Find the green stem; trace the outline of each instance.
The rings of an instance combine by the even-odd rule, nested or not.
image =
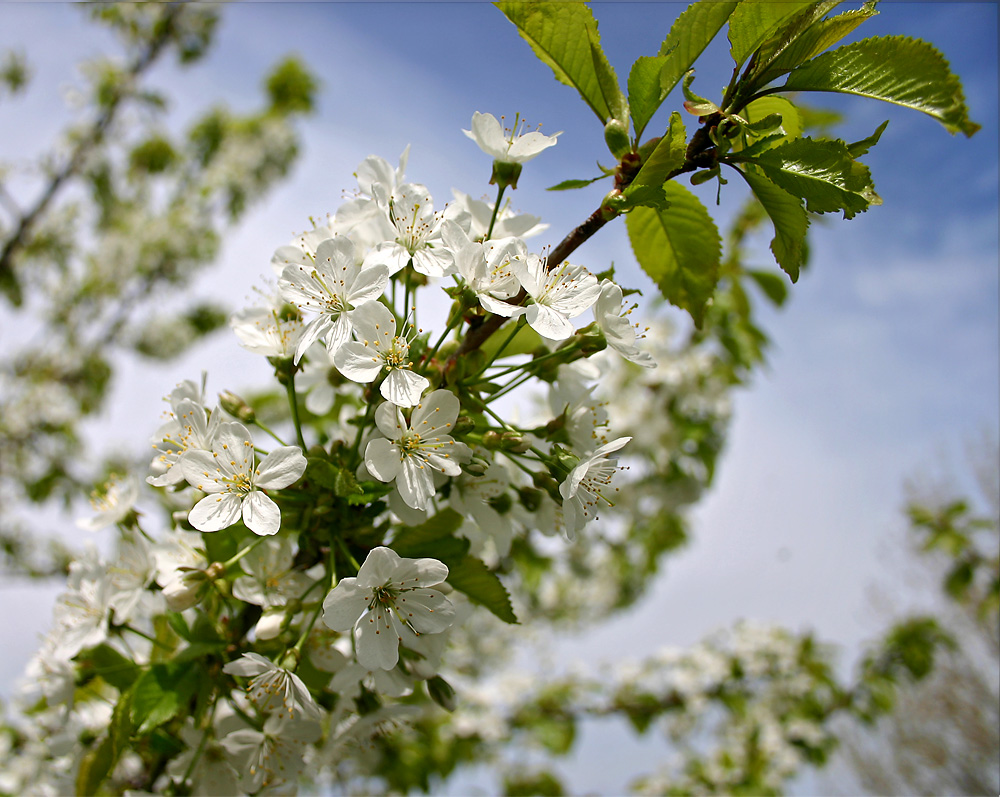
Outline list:
[[[302,432],[297,403],[297,398],[294,385],[295,377],[295,372],[293,371],[286,383],[286,390],[289,402],[293,422],[299,444],[302,450],[305,451],[307,447]]]
[[[262,536],[259,537],[247,547],[240,551],[231,558],[222,564],[223,568],[227,570],[241,560],[246,555],[264,541],[268,537]]]
[[[170,646],[139,630],[129,625],[126,624],[119,627],[123,630],[130,632],[145,639],[150,642],[155,646],[168,650],[173,650]]]
[[[484,240],[489,240],[491,239],[495,223],[498,217],[499,210],[501,206],[501,201],[506,188],[506,183],[500,183],[498,189],[498,195],[488,229]]]
[[[341,551],[350,563],[355,568],[355,572],[360,571],[360,566],[355,558],[351,553],[342,539],[338,537],[337,539],[337,543],[341,550]]]
[[[454,319],[450,321],[431,351],[424,356],[424,363],[430,363],[450,332],[462,322],[462,313],[457,313]]]
[[[490,375],[490,379],[496,379],[507,375],[514,372],[547,360],[566,354],[566,348],[560,348],[543,355],[534,358],[528,362],[510,366],[496,373]]]
[[[482,410],[496,421],[503,428],[509,431],[512,431],[520,433],[520,431],[506,422],[490,409],[486,404],[482,404]]]
[[[283,446],[287,445],[277,434],[259,420],[255,418],[252,423],[270,436]]]
[[[484,402],[491,402],[503,397],[532,379],[533,374],[527,373],[514,379],[498,391],[487,398]]]
[[[512,341],[519,331],[525,317],[523,315],[518,317],[509,336],[503,342],[498,348],[490,362],[485,365],[475,374],[462,381],[464,385],[472,384],[480,378],[485,372],[501,355],[504,350]]]

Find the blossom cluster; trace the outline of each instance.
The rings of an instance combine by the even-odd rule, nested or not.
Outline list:
[[[500,202],[507,181],[493,204],[461,194],[438,211],[426,186],[405,179],[408,150],[396,167],[373,155],[357,167],[358,192],[323,222],[278,248],[271,259],[274,283],[260,292],[264,303],[233,313],[229,324],[243,348],[269,359],[290,405],[274,432],[250,405],[229,392],[209,403],[203,383],[183,382],[169,394],[167,419],[155,434],[147,484],[157,490],[170,522],[158,532],[140,505],[139,481],[132,475],[109,482],[92,500],[96,514],[80,521],[83,528],[119,527],[119,549],[108,559],[93,550],[72,565],[67,590],[57,603],[53,629],[30,667],[31,688],[22,697],[35,722],[17,741],[21,755],[55,727],[114,746],[113,760],[97,759],[93,741],[23,757],[11,788],[62,791],[92,787],[104,777],[127,783],[148,765],[143,748],[130,749],[117,718],[130,717],[129,739],[169,725],[180,741],[151,791],[172,784],[201,794],[293,790],[298,779],[350,758],[349,747],[415,710],[394,700],[419,692],[452,709],[455,693],[439,673],[449,635],[475,608],[515,623],[512,601],[496,572],[518,536],[537,533],[576,538],[615,500],[615,480],[629,436],[613,436],[593,396],[586,359],[604,349],[646,368],[652,367],[619,286],[608,275],[531,251],[527,240],[546,226]],[[468,135],[500,164],[519,166],[555,143],[555,136],[504,131],[492,116],[477,113]],[[512,404],[538,383],[548,384],[553,399],[548,417],[529,427],[504,418]],[[425,332],[415,321],[428,296],[442,292],[451,303],[442,329]]]

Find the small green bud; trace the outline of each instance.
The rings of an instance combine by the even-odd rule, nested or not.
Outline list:
[[[534,488],[523,487],[518,489],[518,495],[520,502],[525,509],[530,512],[535,512],[540,508],[542,501],[542,492]]]
[[[514,453],[524,453],[530,449],[531,445],[530,441],[525,439],[521,434],[509,431],[502,434],[500,445],[502,450]]]
[[[482,442],[483,446],[489,450],[496,450],[500,449],[503,441],[502,435],[495,431],[491,430],[483,433]]]
[[[693,185],[700,185],[714,179],[719,173],[719,168],[714,168],[696,172],[690,176],[690,183]]]
[[[604,133],[605,141],[615,158],[620,159],[631,151],[631,143],[628,132],[627,126],[617,119],[612,118],[605,124]]]
[[[452,429],[452,435],[455,436],[465,434],[473,430],[475,426],[474,421],[467,415],[458,415]]]
[[[242,422],[252,424],[255,420],[255,413],[245,400],[236,394],[230,391],[223,391],[219,396],[219,403],[222,409]]]
[[[428,692],[432,700],[446,710],[450,712],[454,711],[456,704],[456,694],[454,689],[449,683],[439,676],[435,676],[427,680],[427,684]]]

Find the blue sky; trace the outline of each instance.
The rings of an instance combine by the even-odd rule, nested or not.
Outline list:
[[[811,233],[814,258],[783,311],[761,313],[775,344],[769,367],[737,400],[732,435],[714,489],[696,512],[695,543],[667,564],[666,575],[645,602],[621,621],[583,640],[562,642],[564,655],[594,661],[602,650],[632,649],[638,655],[664,644],[687,644],[741,616],[815,628],[823,638],[852,647],[878,629],[865,608],[865,587],[886,576],[878,549],[898,526],[904,479],[939,460],[942,448],[959,454],[964,441],[998,424],[998,326],[997,5],[989,3],[882,3],[881,14],[861,27],[859,35],[905,34],[934,42],[962,78],[971,114],[985,128],[971,140],[952,136],[925,115],[857,98],[813,96],[811,102],[848,111],[850,120],[836,133],[851,141],[869,135],[885,118],[891,121],[882,141],[866,158],[885,204],[848,222],[834,218]],[[275,248],[307,225],[307,217],[334,211],[360,159],[376,153],[393,162],[407,144],[413,145],[408,177],[426,183],[441,203],[455,186],[475,196],[486,193],[490,163],[462,133],[475,110],[522,117],[549,133],[564,130],[557,146],[527,165],[514,199],[518,209],[543,216],[553,227],[540,244],[554,243],[595,208],[606,187],[559,195],[540,190],[566,178],[594,176],[596,159],[607,160],[600,124],[570,88],[558,84],[497,10],[484,3],[263,3],[226,5],[217,45],[206,62],[189,71],[161,68],[155,79],[172,95],[177,119],[189,119],[220,98],[235,108],[252,108],[266,67],[291,50],[299,53],[322,78],[319,113],[303,125],[304,153],[291,178],[254,210],[226,242],[221,264],[198,280],[188,295],[211,296],[240,306]],[[109,41],[67,5],[0,5],[0,48],[22,46],[38,72],[28,99],[0,102],[0,151],[8,161],[49,141],[68,116],[59,92],[81,56],[99,54]],[[138,431],[114,440],[121,449],[144,445],[162,410],[160,399],[174,382],[210,370],[210,389],[235,388],[266,378],[267,367],[222,335],[166,371],[129,361],[98,429],[130,427]],[[594,3],[605,49],[623,82],[635,56],[654,54],[683,3]],[[622,224],[607,228],[578,251],[576,258],[597,272],[614,260],[621,281],[647,288],[631,256]],[[37,628],[48,622],[48,608],[33,625],[2,619],[3,636],[18,651],[2,669],[3,692],[30,652]],[[727,80],[732,66],[721,38],[699,62],[694,90],[712,98]],[[572,783],[605,791],[623,787],[593,744],[575,766]],[[742,186],[732,181],[719,212],[722,222],[742,198]],[[672,97],[649,128],[651,134],[678,102]],[[5,599],[27,599],[25,591],[7,588]],[[767,236],[760,241],[761,263],[768,263]],[[714,187],[703,192],[706,205],[714,200]]]

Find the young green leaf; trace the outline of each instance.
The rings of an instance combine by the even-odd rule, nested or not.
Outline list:
[[[138,679],[133,689],[131,705],[131,719],[139,734],[144,734],[176,716],[192,697],[204,672],[197,661],[184,661],[154,664]]]
[[[871,136],[847,146],[852,157],[856,159],[866,154],[871,148],[877,144],[881,137],[889,122],[886,119],[875,131]]]
[[[767,118],[775,114],[781,116],[780,136],[767,139],[767,143],[761,149],[772,148],[800,136],[803,131],[803,127],[800,115],[795,105],[784,97],[768,96],[754,100],[743,109],[741,116],[749,122],[752,128]],[[739,152],[747,146],[758,143],[758,139],[751,139],[745,142],[740,137],[733,141],[733,150]]]
[[[558,81],[575,88],[604,124],[613,117],[627,124],[627,106],[613,70],[600,46],[597,23],[588,7],[581,3],[501,2],[495,4],[516,27],[538,57],[552,69]]]
[[[758,88],[770,82],[781,73],[777,72],[772,74],[772,64],[777,59],[804,34],[819,22],[841,0],[822,0],[813,2],[781,23],[771,36],[757,49],[742,81],[740,93],[742,97],[749,97]]]
[[[801,11],[815,3],[801,0],[790,0],[786,2],[775,2],[771,0],[742,0],[729,18],[729,40],[731,44],[731,54],[737,66],[742,65],[751,54],[771,38],[783,25],[794,17]]]
[[[658,140],[654,149],[645,159],[626,191],[626,195],[635,187],[644,185],[649,186],[661,186],[667,179],[669,174],[678,168],[684,163],[687,145],[685,128],[680,114],[675,111],[671,115],[666,133]]]
[[[547,188],[548,191],[558,191],[578,189],[586,187],[591,184],[608,176],[609,175],[601,175],[597,177],[588,179],[571,179],[563,181],[553,186]]]
[[[961,132],[970,137],[981,127],[969,119],[960,81],[951,71],[948,63],[934,47],[924,41],[898,36],[865,39],[823,54],[802,65],[791,72],[782,90],[841,92],[878,99],[920,111],[938,120],[951,133]]]
[[[793,282],[797,281],[801,267],[804,263],[805,251],[804,245],[809,222],[807,213],[802,205],[802,200],[783,190],[766,178],[749,169],[740,172],[772,221],[775,231],[775,237],[771,243],[771,249],[779,266],[787,273]]]
[[[664,56],[641,56],[634,63],[629,73],[627,85],[628,89],[628,102],[632,117],[636,141],[640,138],[646,126],[667,96],[661,87],[660,78],[661,72],[668,59]]]
[[[858,9],[853,9],[833,17],[816,22],[803,31],[780,52],[773,59],[767,66],[766,70],[761,70],[757,76],[757,85],[762,87],[831,47],[853,31],[863,22],[878,14],[875,8],[875,1],[871,0]]]
[[[853,159],[844,142],[837,140],[815,140],[806,137],[795,139],[775,148],[758,153],[749,161],[761,169],[766,177],[778,186],[794,196],[805,200],[809,212],[824,213],[842,210],[845,218],[850,219],[857,213],[865,211],[871,205],[881,204],[881,200],[875,192],[868,168]],[[734,156],[733,161],[741,161],[745,155]]]
[[[677,84],[693,65],[696,60],[725,24],[739,3],[719,0],[700,0],[687,8],[675,21],[660,48],[658,55],[666,58],[660,72],[661,102]]]
[[[471,556],[465,556],[459,563],[451,565],[447,581],[450,585],[467,596],[474,602],[485,607],[500,619],[511,624],[517,624],[518,620],[513,610],[508,592],[495,573],[489,570],[483,562]]]
[[[664,188],[670,207],[665,211],[642,207],[636,208],[626,216],[626,225],[633,250],[641,267],[656,283],[664,296],[672,303],[689,311],[697,325],[701,325],[705,307],[716,286],[721,255],[721,241],[717,228],[708,212],[695,195],[672,180]]]
[[[111,774],[121,755],[127,747],[132,731],[128,708],[132,695],[129,690],[120,695],[112,713],[111,721],[106,734],[97,745],[85,754],[80,762],[75,783],[76,794],[85,795],[97,794],[102,783]]]
[[[778,273],[770,271],[753,269],[747,269],[746,273],[758,286],[774,305],[781,307],[787,299],[789,290],[785,281]]]
[[[407,558],[433,557],[441,561],[452,560],[460,560],[468,551],[468,541],[454,537],[454,532],[462,525],[463,517],[452,509],[444,509],[419,526],[405,527],[398,533],[389,547],[401,556]]]

